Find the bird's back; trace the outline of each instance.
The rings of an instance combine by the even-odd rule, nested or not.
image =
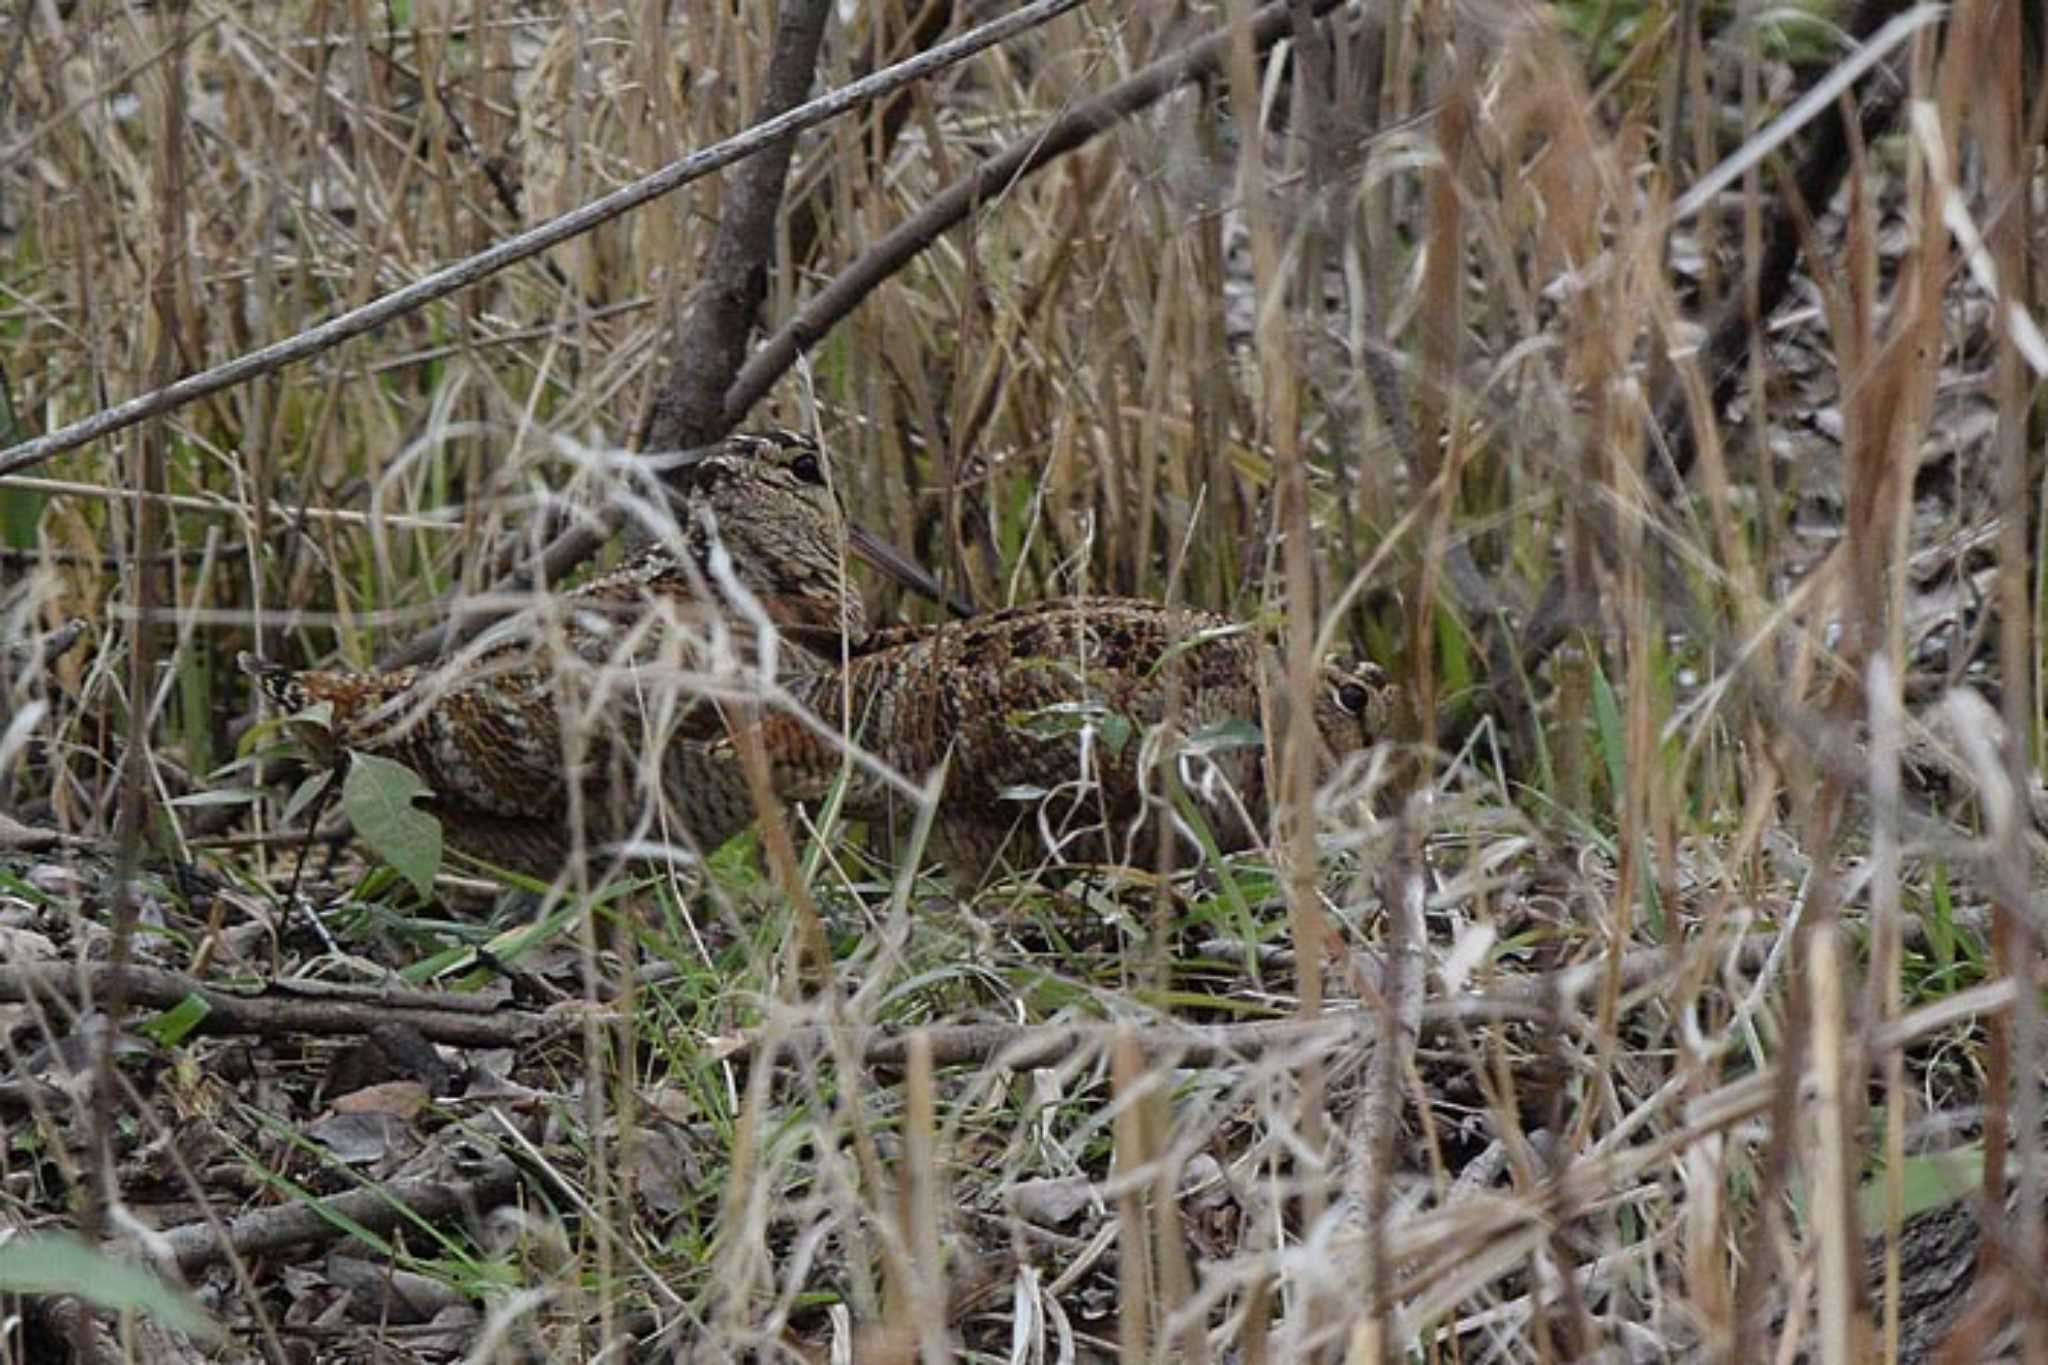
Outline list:
[[[975,885],[993,871],[1008,844],[1011,864],[1038,860],[1050,840],[1074,861],[1150,861],[1150,843],[1134,843],[1147,812],[1172,803],[1160,758],[1171,755],[1173,775],[1190,780],[1212,835],[1223,849],[1241,848],[1263,836],[1269,815],[1260,732],[1269,715],[1284,715],[1287,703],[1276,653],[1253,629],[1216,614],[1140,600],[1096,597],[1041,603],[943,625],[878,632],[846,669],[799,680],[797,700],[897,772],[918,780],[945,764],[947,777],[933,842],[959,884]],[[1328,662],[1319,668],[1312,704],[1322,753],[1319,768],[1376,740],[1388,706],[1383,675]],[[791,719],[771,719],[768,740],[783,795],[809,799],[828,791],[842,767],[830,744]],[[853,788],[853,812],[877,816],[893,804],[881,784],[865,779]]]

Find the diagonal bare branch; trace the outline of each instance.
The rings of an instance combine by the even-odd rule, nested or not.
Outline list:
[[[964,175],[838,275],[748,359],[725,398],[725,417],[735,422],[775,384],[793,363],[879,286],[982,204],[993,200],[1017,182],[1088,142],[1176,89],[1220,71],[1232,35],[1227,28],[1152,63],[1109,90],[1078,105],[1040,131],[1018,141]],[[1252,43],[1261,52],[1291,32],[1292,18],[1287,0],[1276,0],[1256,11],[1250,22]],[[1317,16],[1337,7],[1340,0],[1314,0],[1310,7]]]
[[[776,142],[906,86],[1078,6],[1083,0],[1035,0],[948,42],[808,102],[778,118],[678,160],[602,198],[433,273],[408,286],[282,341],[101,411],[50,433],[0,452],[0,476],[26,470],[54,456],[219,391],[302,361],[605,223],[653,199],[743,159]]]

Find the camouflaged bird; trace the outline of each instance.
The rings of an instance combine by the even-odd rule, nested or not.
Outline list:
[[[843,582],[841,545],[846,529],[820,448],[800,434],[735,434],[679,476],[678,537],[649,545],[606,573],[487,633],[450,663],[375,673],[293,671],[243,655],[242,664],[310,750],[331,762],[350,749],[394,760],[412,769],[434,793],[424,807],[442,821],[445,845],[502,868],[551,878],[575,853],[572,825],[581,822],[586,850],[643,839],[712,848],[750,821],[755,811],[739,767],[701,742],[724,732],[703,698],[740,689],[768,643],[760,625],[834,660],[863,640],[867,628],[861,598]],[[862,535],[853,535],[850,546],[900,576],[905,571]]]
[[[870,759],[916,781],[945,769],[930,849],[962,889],[1046,860],[1151,863],[1153,815],[1170,804],[1164,774],[1179,771],[1219,848],[1237,850],[1266,835],[1270,815],[1259,726],[1288,707],[1276,651],[1248,628],[1216,615],[1127,598],[1068,598],[935,626],[897,627],[867,636],[859,599],[842,586],[838,549],[844,525],[818,450],[798,437],[736,437],[683,483],[684,554],[655,545],[547,607],[512,633],[484,637],[454,665],[377,674],[294,672],[244,659],[274,704],[291,714],[327,707],[326,724],[297,727],[318,751],[360,750],[405,763],[428,784],[447,845],[499,866],[547,879],[583,850],[654,840],[708,851],[746,827],[757,815],[737,746],[759,739],[776,798],[815,801],[836,785],[848,736]],[[1326,663],[1311,699],[1320,774],[1381,736],[1392,695],[1379,669]],[[736,666],[729,636],[762,617],[821,655],[775,689],[763,672]],[[873,821],[899,814],[892,787],[861,766],[848,790],[848,811]],[[852,536],[851,545],[901,578],[911,570]]]
[[[1289,698],[1279,654],[1251,628],[1218,615],[1132,599],[1087,597],[1016,607],[966,621],[882,631],[840,669],[801,677],[789,686],[790,696],[818,725],[785,708],[761,716],[759,731],[778,795],[791,801],[824,798],[847,772],[845,809],[857,818],[902,820],[908,811],[886,783],[842,761],[843,747],[824,732],[842,732],[871,757],[916,781],[945,768],[929,848],[959,890],[972,890],[999,873],[1055,862],[1152,866],[1161,810],[1189,848],[1201,842],[1169,792],[1169,773],[1183,785],[1220,851],[1242,850],[1266,836],[1271,814],[1261,729],[1266,716],[1284,726]],[[1395,694],[1377,665],[1327,662],[1319,666],[1311,705],[1318,781],[1330,775],[1337,762],[1383,738]]]

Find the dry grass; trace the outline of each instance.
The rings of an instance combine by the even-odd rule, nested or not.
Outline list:
[[[413,896],[381,870],[308,861],[331,947],[285,896],[297,858],[275,809],[185,800],[248,785],[236,649],[362,666],[604,497],[589,454],[628,445],[720,204],[709,181],[306,363],[0,482],[0,645],[81,616],[90,640],[0,704],[0,811],[113,849],[125,809],[149,836],[136,896],[62,881],[97,854],[0,847],[0,969],[112,950],[89,908],[121,913],[141,962],[192,974],[486,986],[476,947],[563,1011],[422,1108],[387,1118],[360,1176],[445,1175],[455,1135],[516,1157],[528,1177],[520,1214],[373,1237],[353,1326],[310,1328],[343,1271],[308,1254],[298,1281],[260,1257],[193,1277],[244,1357],[306,1332],[317,1358],[590,1359],[631,1332],[693,1357],[913,1359],[1480,1360],[1656,1355],[1854,1359],[1901,1348],[1883,1240],[1946,1191],[1928,1154],[1950,1148],[2039,1194],[2041,1011],[2033,992],[2038,696],[2028,368],[1942,224],[1967,213],[2004,282],[2043,246],[2018,207],[2042,182],[2010,39],[1981,8],[1947,42],[1893,53],[1919,123],[1855,149],[1842,199],[1812,206],[1801,299],[1749,353],[1742,403],[1716,411],[1697,318],[1742,295],[1783,180],[1755,172],[1679,223],[1673,201],[1779,111],[1795,59],[1840,55],[1809,27],[1687,32],[1673,10],[1422,6],[1392,29],[1347,13],[1315,60],[1274,65],[1251,52],[1001,195],[877,291],[749,418],[824,431],[854,519],[907,547],[983,606],[1087,590],[1180,600],[1289,628],[1297,679],[1319,644],[1364,648],[1415,698],[1400,741],[1320,795],[1296,790],[1275,849],[1182,873],[1019,879],[963,903],[822,809],[681,877],[550,901],[531,931]],[[291,334],[738,130],[768,53],[770,6],[336,5],[142,5],[18,6],[0,25],[0,371],[20,438]],[[38,1045],[102,1036],[45,999],[2,1006],[0,1228],[129,1228],[166,1198],[237,1212],[353,1184],[329,1105],[356,1045],[337,1037],[165,1035],[91,1102],[54,1090]],[[973,163],[1220,21],[1208,7],[1089,7],[931,82],[886,156],[847,118],[799,144],[791,196],[822,195],[824,232],[770,281],[769,326]],[[469,1316],[439,1339],[398,1332],[388,1264],[451,1284]],[[1662,495],[1659,399],[1672,391],[1697,453],[1685,496]],[[868,46],[867,13],[828,35],[821,85],[843,85]],[[1494,631],[1547,617],[1566,628],[1520,675]],[[0,1332],[0,1361],[37,1359],[52,1327]],[[2012,1220],[2016,1268],[2045,1264],[2032,1216]],[[873,584],[877,612],[929,613]]]

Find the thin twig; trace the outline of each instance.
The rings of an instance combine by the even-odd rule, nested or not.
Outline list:
[[[1369,1043],[1377,1036],[1378,1011],[1349,1002],[1311,1019],[1288,1018],[1215,1025],[1172,1022],[1064,1022],[1033,1024],[979,1024],[924,1027],[935,1066],[998,1063],[1013,1071],[1064,1063],[1080,1049],[1105,1049],[1116,1037],[1129,1036],[1148,1057],[1171,1056],[1179,1067],[1205,1067],[1252,1060],[1281,1050]],[[1405,1048],[1417,1039],[1485,1023],[1532,1019],[1558,1026],[1558,1009],[1607,983],[1610,966],[1602,960],[1495,985],[1487,993],[1421,1004],[1420,991],[1397,1002]],[[707,1048],[722,1061],[739,1064],[770,1038],[786,1057],[821,1050],[829,1040],[823,1028],[756,1032],[710,1043]],[[1624,991],[1647,990],[1665,979],[1673,968],[1669,953],[1657,949],[1627,954],[1617,970]],[[869,1067],[901,1067],[907,1055],[907,1033],[878,1031],[859,1040],[857,1055]],[[1748,937],[1733,951],[1733,962],[1750,970],[1763,965],[1777,936],[1764,934]],[[1403,963],[1398,970],[1412,973],[1412,963]]]
[[[55,479],[16,475],[0,477],[0,490],[14,488],[54,495],[112,502],[151,502],[170,510],[244,518],[253,510],[251,506],[218,496],[207,497],[163,493]],[[272,518],[287,521],[298,518],[308,521],[357,526],[381,525],[390,529],[454,533],[464,529],[459,508],[444,516],[395,513],[369,513],[350,510],[287,506],[274,502],[269,505]]]

